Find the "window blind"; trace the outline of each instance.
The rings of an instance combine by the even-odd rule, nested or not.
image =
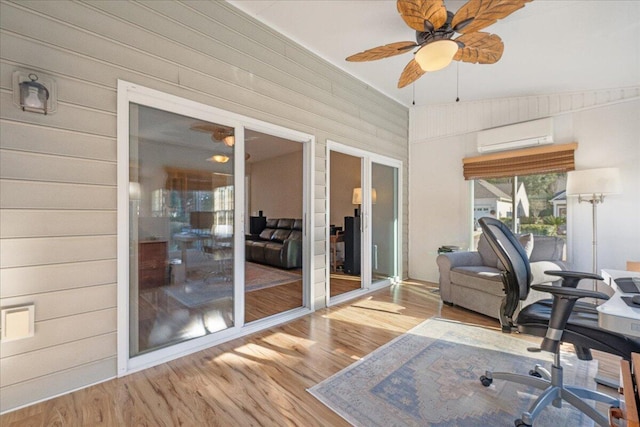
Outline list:
[[[463,172],[465,180],[488,178],[496,178],[558,172],[567,172],[575,169],[574,153],[579,144],[573,143],[545,146],[472,157],[463,159]]]

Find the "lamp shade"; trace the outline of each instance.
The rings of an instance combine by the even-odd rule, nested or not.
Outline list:
[[[600,168],[568,172],[566,192],[567,196],[580,196],[587,197],[596,195],[599,196],[610,194],[616,194],[621,193],[622,189],[620,176],[620,172],[618,168]]]
[[[352,204],[357,205],[363,204],[362,203],[362,192],[361,188],[355,188],[353,189]]]
[[[429,43],[420,48],[415,55],[415,60],[422,69],[427,72],[436,71],[444,68],[450,64],[454,56],[458,50],[458,44],[451,40],[446,39]]]

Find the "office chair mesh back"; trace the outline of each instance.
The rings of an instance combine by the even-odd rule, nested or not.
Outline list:
[[[510,318],[516,310],[519,300],[525,300],[529,292],[529,288],[532,281],[532,276],[530,266],[527,255],[522,246],[510,229],[504,223],[494,218],[484,217],[479,219],[483,232],[490,236],[487,240],[506,270],[502,273],[505,289],[506,299],[502,314]]]

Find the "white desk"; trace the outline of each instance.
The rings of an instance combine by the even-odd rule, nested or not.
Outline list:
[[[615,291],[609,300],[597,307],[599,326],[608,330],[635,337],[640,337],[640,306],[637,308],[631,307],[622,300],[622,296],[631,296],[635,294],[625,294],[618,288],[615,282],[615,278],[626,277],[640,277],[640,272],[635,272],[616,270],[602,270],[601,274],[605,282]]]

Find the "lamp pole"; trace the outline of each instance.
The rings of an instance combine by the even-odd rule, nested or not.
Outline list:
[[[597,204],[604,202],[604,194],[598,194],[594,193],[588,198],[584,198],[580,195],[578,198],[578,202],[580,203],[584,201],[592,204],[592,269],[594,274],[598,274],[597,267]],[[593,291],[597,291],[597,281],[593,279]]]

